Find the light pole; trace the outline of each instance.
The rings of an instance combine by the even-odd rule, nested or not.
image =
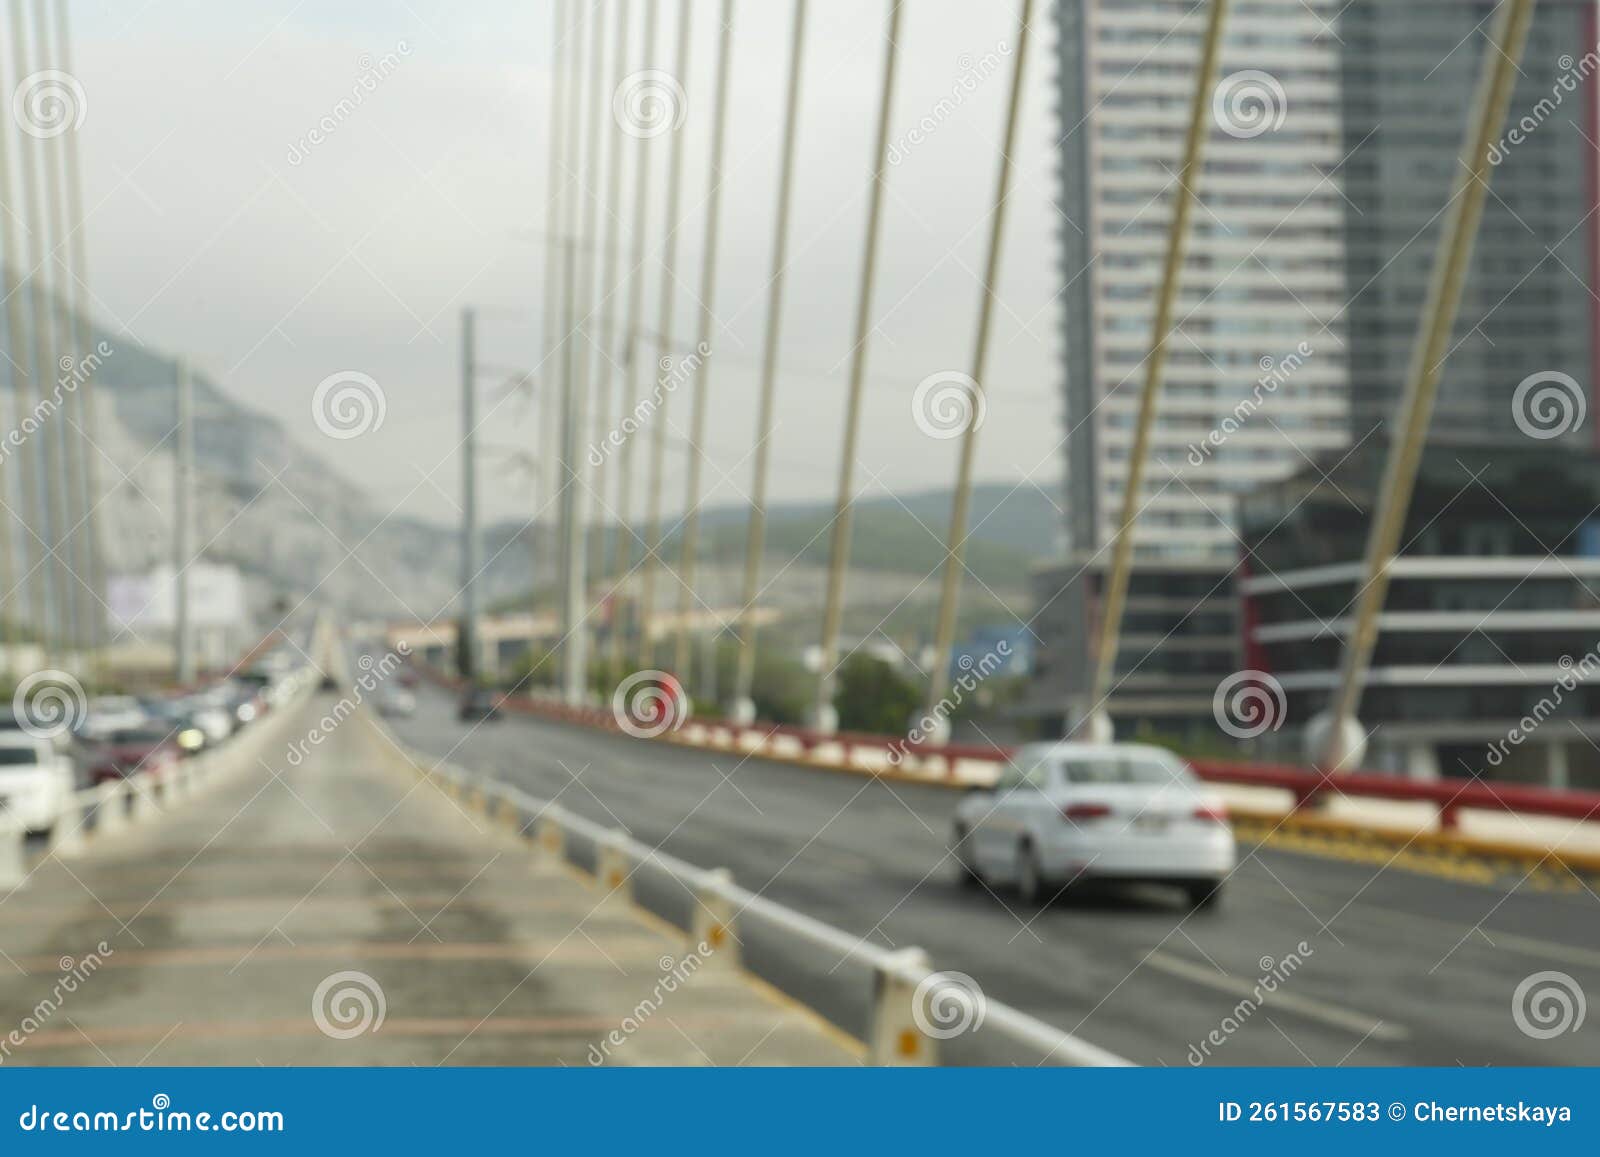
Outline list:
[[[1450,351],[1453,332],[1492,173],[1490,153],[1500,135],[1514,89],[1534,7],[1534,0],[1510,0],[1501,6],[1483,57],[1478,87],[1468,121],[1453,192],[1438,241],[1431,281],[1421,314],[1375,514],[1371,524],[1356,608],[1343,655],[1340,683],[1327,711],[1314,719],[1305,734],[1308,757],[1325,772],[1346,771],[1360,762],[1367,739],[1356,718],[1379,631],[1379,619],[1414,489],[1442,369]]]
[[[1202,152],[1207,132],[1211,92],[1215,87],[1229,0],[1212,0],[1191,102],[1183,162],[1175,178],[1171,222],[1167,238],[1163,276],[1153,313],[1150,347],[1118,525],[1113,542],[1111,565],[1106,580],[1090,696],[1072,727],[1083,738],[1102,741],[1111,738],[1112,725],[1104,704],[1112,685],[1132,565],[1135,526],[1140,509],[1142,485],[1163,383],[1169,342],[1195,196],[1194,186],[1200,178]]]
[[[697,367],[691,409],[691,420],[687,470],[685,523],[681,543],[677,632],[674,651],[674,674],[686,681],[691,660],[689,622],[694,600],[699,531],[709,366],[712,355],[708,352]],[[715,315],[713,309],[721,197],[732,16],[732,0],[722,0],[716,67],[717,73],[713,114],[701,284],[699,290],[700,312],[696,350],[709,352]]]
[[[656,589],[662,564],[661,497],[667,426],[666,416],[669,394],[663,394],[662,402],[654,416],[646,493],[647,515],[646,547],[648,558],[642,577],[639,616],[638,666],[650,668],[653,658]],[[674,130],[667,185],[667,199],[663,223],[664,233],[662,266],[659,295],[657,332],[664,343],[671,345],[676,286],[675,263],[679,223],[677,219],[682,189],[683,132]],[[680,0],[675,65],[676,77],[686,77],[689,66],[690,0]]]
[[[567,291],[564,295],[564,328],[568,336],[564,344],[561,411],[561,533],[562,676],[563,700],[570,705],[580,705],[585,697],[587,655],[586,650],[584,588],[586,574],[578,498],[579,475],[576,458],[583,398],[575,383],[575,344],[571,337],[574,325],[575,295],[572,291],[575,272],[575,247],[571,239],[563,242],[563,278]]]
[[[887,159],[889,125],[894,86],[902,8],[902,0],[891,0],[874,156],[875,161],[858,298],[841,456],[839,487],[832,532],[820,650],[820,666],[810,724],[817,730],[830,733],[837,730],[838,718],[833,702],[839,634],[843,608],[844,580],[848,566],[853,502],[853,469],[858,437],[866,355],[869,341]]]
[[[795,147],[807,0],[795,0],[794,8],[776,214],[755,443],[753,473],[741,602],[738,623],[739,650],[732,699],[726,712],[733,721],[746,724],[754,721],[756,712],[753,696],[757,627],[755,614],[760,592],[761,560],[765,542],[766,506],[777,364],[787,260],[787,245],[794,173]]]
[[[477,416],[475,348],[475,312],[470,306],[461,310],[461,342],[463,506],[462,531],[462,612],[458,640],[458,666],[460,676],[470,684],[479,677],[477,583],[480,550],[477,499]]]
[[[1010,191],[1013,152],[1019,116],[1033,5],[1032,0],[1023,0],[1019,18],[1015,59],[999,164],[973,355],[970,388],[976,391],[962,436],[957,480],[952,504],[928,692],[923,719],[935,723],[927,738],[935,742],[948,740],[949,720],[941,705],[948,682],[949,662],[957,619],[974,460],[977,440],[979,402],[988,391],[985,383],[988,348],[1003,245],[1005,214]]]
[[[82,529],[86,543],[89,591],[87,635],[96,660],[92,666],[98,678],[104,679],[106,621],[102,604],[106,591],[104,559],[98,531],[100,491],[97,449],[99,445],[94,373],[85,373],[77,388],[82,426],[81,437],[88,443],[81,466],[85,509]],[[89,289],[81,178],[77,131],[68,131],[62,140],[63,180],[66,200],[73,311],[77,326],[77,343],[80,359],[90,356],[94,330],[86,307],[92,296]],[[68,76],[73,74],[67,0],[56,0],[56,37],[59,66]]]
[[[625,364],[628,392],[636,410],[640,393],[641,373],[646,381],[649,374],[641,369],[648,364],[640,355],[638,330],[644,280],[643,241],[648,221],[649,133],[640,132],[636,165],[632,241],[639,256],[629,276],[625,346],[628,351]],[[620,677],[624,661],[624,634],[623,601],[619,597],[633,554],[632,506],[634,437],[629,436],[618,451],[618,504],[613,579],[609,585],[612,592],[614,609],[609,643],[608,662],[613,674]],[[643,62],[647,63],[656,37],[658,0],[647,0],[641,41]],[[626,408],[620,421],[626,421],[632,410]],[[650,561],[646,557],[642,562],[647,567]]]
[[[176,385],[177,422],[175,472],[174,537],[175,628],[174,635],[176,683],[188,687],[196,679],[189,592],[189,569],[192,562],[194,458],[193,404],[191,371],[187,358],[180,358],[177,364]]]

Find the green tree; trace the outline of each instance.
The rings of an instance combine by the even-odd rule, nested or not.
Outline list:
[[[838,675],[834,702],[841,730],[891,734],[903,733],[922,703],[918,685],[885,660],[858,651],[845,660]]]

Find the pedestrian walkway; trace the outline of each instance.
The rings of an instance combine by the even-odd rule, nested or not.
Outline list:
[[[625,905],[606,904],[573,869],[540,862],[517,837],[423,782],[360,714],[323,730],[331,696],[296,711],[257,725],[271,742],[240,743],[239,756],[255,764],[155,820],[93,839],[80,856],[43,858],[22,890],[0,895],[0,1063],[18,1065],[590,1065],[824,1065],[861,1063],[855,1044],[789,1001],[688,947],[682,934]]]

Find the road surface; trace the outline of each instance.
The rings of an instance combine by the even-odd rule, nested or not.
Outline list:
[[[509,715],[488,724],[461,724],[445,691],[422,687],[415,718],[388,721],[400,738],[418,750],[486,772],[702,866],[731,868],[740,883],[786,905],[884,945],[923,947],[936,967],[972,975],[985,992],[1141,1064],[1520,1065],[1600,1063],[1600,1023],[1542,1040],[1521,1030],[1512,1012],[1517,987],[1535,972],[1556,971],[1600,995],[1600,898],[1588,891],[1552,892],[1516,878],[1488,886],[1348,860],[1249,847],[1218,911],[1193,912],[1159,889],[1065,898],[1043,908],[1024,908],[1013,896],[961,887],[945,851],[953,794],[946,789],[877,782],[726,753],[712,753]],[[848,964],[808,957],[752,928],[743,933],[750,965],[854,1033],[862,1031],[865,977]],[[978,1033],[944,1046],[950,1061],[1007,1062]],[[685,898],[667,886],[646,887],[646,902],[681,920]],[[1266,978],[1274,991],[1258,1004],[1255,989]]]

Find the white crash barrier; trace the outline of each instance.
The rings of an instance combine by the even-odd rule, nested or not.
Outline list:
[[[26,884],[28,873],[24,851],[25,831],[20,823],[0,823],[0,892],[7,892],[21,888]]]
[[[666,874],[683,884],[695,898],[688,934],[691,947],[704,943],[713,949],[705,963],[737,967],[740,923],[749,920],[869,969],[874,979],[866,1045],[869,1062],[877,1065],[914,1066],[937,1064],[940,1023],[940,1000],[974,1000],[956,981],[934,971],[921,948],[887,949],[742,888],[727,869],[708,870],[686,862],[520,790],[408,750],[405,757],[415,770],[452,798],[471,798],[487,817],[506,807],[513,809],[542,867],[566,864],[566,849],[574,836],[592,843],[596,852],[594,881],[606,904],[631,899],[631,876],[641,865]],[[982,1002],[981,1031],[1001,1036],[1039,1057],[1042,1063],[1070,1066],[1125,1067],[1131,1062],[1000,1002],[979,997]]]
[[[159,782],[152,772],[144,772],[71,793],[63,802],[49,829],[48,853],[64,857],[83,854],[93,842],[160,815],[224,778],[257,766],[258,747],[281,729],[273,723],[291,716],[313,693],[309,686],[256,727],[246,730],[223,746],[177,762]],[[0,819],[0,895],[24,886],[29,875],[25,831]]]
[[[691,913],[689,940],[694,945],[705,944],[712,950],[705,964],[722,969],[736,969],[740,962],[740,945],[731,932],[738,914],[726,892],[733,884],[733,874],[725,867],[703,872],[694,885],[694,906]]]
[[[50,852],[57,856],[73,856],[81,853],[87,845],[86,820],[98,797],[98,792],[92,789],[73,793],[57,817],[50,831]]]
[[[128,785],[125,780],[114,780],[101,785],[96,791],[97,795],[95,818],[97,834],[110,834],[121,830],[127,826],[127,797]]]

